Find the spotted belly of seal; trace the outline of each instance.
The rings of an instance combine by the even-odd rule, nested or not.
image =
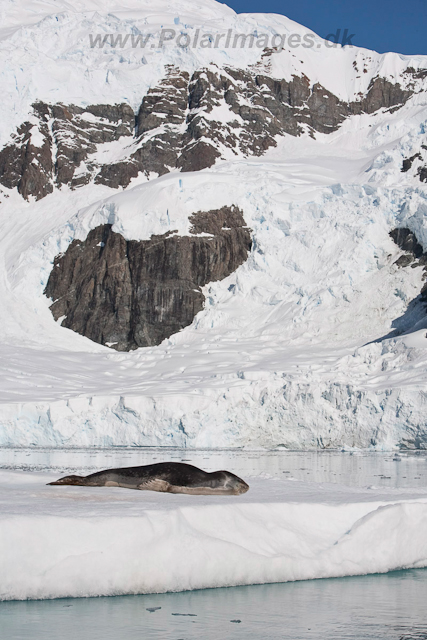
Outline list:
[[[242,479],[230,472],[222,470],[208,473],[192,465],[173,462],[164,462],[145,466],[110,469],[101,471],[85,476],[70,475],[48,484],[53,485],[67,485],[97,487],[119,487],[131,489],[144,490],[173,493],[181,493],[195,495],[239,495],[245,493],[249,488],[248,484]]]

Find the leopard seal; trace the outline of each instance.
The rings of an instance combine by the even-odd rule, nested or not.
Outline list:
[[[176,462],[164,462],[143,466],[109,469],[93,473],[87,476],[70,475],[48,484],[53,485],[67,485],[97,487],[121,487],[131,489],[197,495],[239,495],[248,491],[249,485],[237,476],[230,472],[222,470],[208,473],[192,465]]]

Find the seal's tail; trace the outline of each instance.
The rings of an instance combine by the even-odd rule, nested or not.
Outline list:
[[[67,476],[58,480],[53,482],[47,483],[47,487],[49,485],[76,485],[78,486],[83,484],[84,477],[75,475],[70,475],[72,476]]]

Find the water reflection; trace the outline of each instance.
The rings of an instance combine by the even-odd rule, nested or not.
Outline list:
[[[276,476],[288,475],[300,480],[319,483],[328,482],[362,487],[371,486],[389,488],[423,487],[427,485],[427,452],[383,453],[379,452],[301,451],[261,451],[257,452],[240,450],[184,450],[173,448],[58,449],[26,449],[0,448],[0,468],[8,468],[39,471],[46,470],[56,470],[60,472],[90,472],[98,469],[149,464],[168,460],[185,461],[210,471],[225,468],[243,477],[265,474]]]

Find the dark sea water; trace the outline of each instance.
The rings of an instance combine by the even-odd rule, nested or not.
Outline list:
[[[42,601],[4,602],[0,604],[0,638],[7,640],[149,640],[153,639],[166,640],[277,640],[281,639],[300,640],[355,640],[376,639],[398,640],[427,639],[427,569],[396,572],[381,575],[216,589],[156,595]]]

